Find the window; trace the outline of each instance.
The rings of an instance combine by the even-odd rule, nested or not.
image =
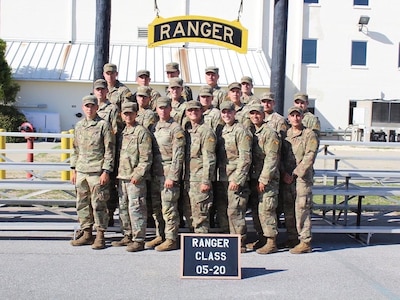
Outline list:
[[[351,63],[352,66],[366,66],[366,56],[367,46],[367,42],[361,41],[353,41],[352,44]]]
[[[304,3],[319,3],[319,0],[304,0]]]
[[[313,40],[309,39],[311,40],[303,40],[302,47],[302,63],[305,64],[316,64],[317,48],[317,40]]]
[[[369,4],[369,0],[354,0],[354,5],[359,5],[368,6]]]
[[[310,98],[307,100],[309,101],[308,108],[307,106],[308,111],[312,113],[313,114],[315,114],[315,103],[316,99]]]

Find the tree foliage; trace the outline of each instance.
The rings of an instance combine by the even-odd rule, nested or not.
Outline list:
[[[10,104],[16,101],[17,94],[20,90],[20,86],[12,79],[12,74],[11,69],[8,64],[5,58],[6,43],[0,39],[0,103],[6,104]]]

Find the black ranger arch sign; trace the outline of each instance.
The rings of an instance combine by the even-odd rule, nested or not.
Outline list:
[[[150,48],[169,43],[186,42],[200,42],[214,44],[234,50],[240,53],[247,53],[247,47],[248,33],[247,29],[242,26],[239,21],[228,21],[216,18],[200,16],[179,16],[181,17],[165,18],[157,17],[148,27],[148,47]]]

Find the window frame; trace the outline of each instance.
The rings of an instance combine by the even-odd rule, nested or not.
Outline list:
[[[302,42],[302,58],[301,60],[302,64],[317,64],[317,59],[318,43],[318,39],[303,39]],[[313,48],[311,49],[304,46],[311,46],[311,42],[315,43]],[[304,45],[308,43],[310,42],[310,44],[308,45]],[[307,52],[309,53],[305,53],[305,50],[309,51]],[[313,57],[310,59],[311,55]]]

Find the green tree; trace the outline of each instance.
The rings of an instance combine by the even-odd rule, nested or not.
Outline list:
[[[12,74],[11,69],[8,64],[5,58],[6,43],[0,39],[0,103],[6,104],[10,104],[16,101],[17,94],[20,90],[20,86],[12,79]]]

